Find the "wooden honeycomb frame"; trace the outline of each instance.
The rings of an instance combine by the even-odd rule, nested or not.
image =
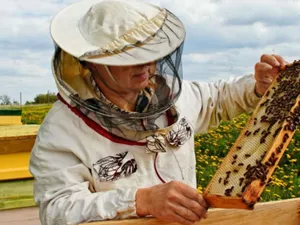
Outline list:
[[[260,101],[254,112],[234,144],[205,190],[203,195],[211,207],[224,208],[253,209],[254,204],[258,201],[266,185],[270,180],[271,176],[283,155],[300,121],[300,60],[288,66],[279,74]]]

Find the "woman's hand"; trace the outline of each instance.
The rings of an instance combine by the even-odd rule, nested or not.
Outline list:
[[[263,95],[271,84],[280,71],[285,69],[285,66],[289,64],[289,63],[284,60],[281,56],[272,54],[272,55],[263,54],[260,59],[260,62],[256,63],[255,65],[255,69],[256,89],[256,93],[260,95]]]
[[[138,215],[141,216],[151,215],[162,221],[167,222],[175,222],[187,225],[190,225],[199,220],[207,218],[207,213],[208,205],[202,196],[197,191],[197,190],[183,183],[177,181],[173,181],[168,183],[153,186],[153,187],[141,189],[138,190],[136,196],[136,210]]]

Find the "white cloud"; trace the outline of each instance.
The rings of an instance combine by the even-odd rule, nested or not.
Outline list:
[[[48,91],[52,92],[56,92],[56,88],[54,80],[50,72],[47,76],[43,77],[16,77],[12,74],[8,74],[5,78],[0,76],[0,82],[2,85],[0,91],[0,95],[5,94],[7,94],[13,101],[13,99],[19,101],[20,92],[21,94],[22,92],[22,101],[23,105],[26,101],[32,101],[37,94],[41,94],[42,93],[46,94]]]
[[[17,38],[24,39],[30,37],[34,37],[39,38],[43,36],[47,33],[49,29],[48,29],[50,18],[48,17],[36,17],[26,16],[26,19],[20,16],[18,17],[12,17],[4,23],[0,23],[1,34],[1,38],[5,37],[10,38]]]
[[[30,62],[26,60],[17,60],[19,59],[13,60],[8,59],[6,60],[0,60],[0,66],[2,71],[11,71],[9,72],[15,75],[13,76],[25,76],[29,77],[34,76],[43,76],[49,72],[50,71],[45,68],[41,67],[35,62]],[[1,76],[5,76],[5,73],[4,75]]]
[[[11,16],[20,15],[18,16],[24,15],[22,16],[31,15],[41,16],[48,15],[52,15],[56,13],[60,9],[66,5],[63,1],[47,0],[11,0],[9,1],[1,0],[1,5],[5,7],[1,7],[0,11],[2,15],[13,15]]]
[[[288,18],[296,19],[296,21],[289,21],[289,23],[295,23],[299,17],[300,1],[298,0],[287,0],[283,1],[277,0],[245,0],[241,1],[233,0],[188,0],[184,1],[180,0],[147,0],[150,2],[160,5],[161,7],[165,7],[173,12],[187,23],[200,24],[198,23],[208,22],[209,24],[224,23],[243,24],[261,20],[273,22],[274,21],[276,26],[278,21]]]
[[[19,76],[23,78],[25,77],[40,76],[44,76],[50,73],[49,69],[49,65],[50,61],[49,60],[53,52],[42,50],[38,51],[22,50],[16,50],[7,52],[0,50],[0,73],[1,71],[0,77],[8,75],[4,73],[12,74],[9,76]]]
[[[299,58],[300,46],[299,42],[300,38],[300,0],[245,0],[241,1],[233,0],[149,0],[147,1],[167,8],[180,18],[185,24],[187,31],[187,39],[185,43],[183,76],[188,79],[207,81],[213,81],[230,76],[237,76],[253,72],[254,64],[259,60],[261,53],[276,53],[280,54],[290,61]],[[36,94],[45,93],[49,90],[56,91],[55,85],[51,73],[50,65],[53,49],[49,32],[50,19],[61,9],[70,3],[77,2],[77,0],[0,0],[1,5],[0,12],[0,74],[1,92],[8,94],[13,98],[17,99],[21,90],[24,94],[24,101],[33,99]]]
[[[226,78],[230,76],[239,76],[247,74],[254,73],[254,65],[260,60],[260,56],[265,53],[272,54],[278,54],[284,56],[284,59],[289,62],[293,62],[294,60],[299,59],[300,45],[296,45],[289,43],[281,43],[283,44],[272,45],[266,46],[262,48],[234,48],[223,51],[210,52],[206,53],[192,53],[183,55],[183,60],[185,64],[184,71],[184,78],[191,80],[199,80],[207,82],[212,82],[222,78]]]
[[[34,51],[26,49],[14,50],[9,51],[5,51],[5,49],[0,49],[0,82],[1,84],[0,95],[5,94],[9,95],[12,99],[19,100],[19,93],[22,92],[23,96],[23,103],[29,100],[33,100],[36,94],[41,93],[46,93],[48,89],[55,93],[56,89],[52,75],[50,67],[50,59],[52,55],[52,51],[48,50],[44,50]]]

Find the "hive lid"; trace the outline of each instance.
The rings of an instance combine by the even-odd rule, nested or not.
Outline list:
[[[28,136],[37,135],[37,133],[40,127],[40,125],[18,125],[14,126],[0,126],[0,140],[4,138],[13,137]]]
[[[0,116],[21,116],[22,112],[22,109],[0,109]]]

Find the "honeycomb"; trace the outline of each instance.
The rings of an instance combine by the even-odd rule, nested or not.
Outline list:
[[[204,196],[211,207],[226,208],[235,208],[252,209],[263,191],[289,143],[297,127],[300,123],[300,60],[288,66],[282,71],[278,75],[260,101],[245,127],[241,132],[238,138],[225,158],[204,192]]]

